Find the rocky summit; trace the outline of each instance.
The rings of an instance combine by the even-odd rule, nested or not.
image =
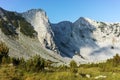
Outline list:
[[[65,21],[60,22],[56,24],[49,21],[45,11],[41,9],[32,9],[22,13],[19,13],[5,10],[1,8],[0,9],[0,41],[2,41],[6,43],[10,50],[8,55],[15,57],[23,57],[26,59],[34,55],[39,55],[45,59],[49,60],[54,62],[68,64],[71,60],[75,60],[78,64],[92,62],[101,62],[113,57],[115,54],[120,52],[120,44],[119,46],[120,40],[120,23],[110,23],[97,21],[87,18],[81,17],[77,20],[75,22]]]

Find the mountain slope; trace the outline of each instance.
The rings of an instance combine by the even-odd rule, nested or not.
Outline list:
[[[64,59],[59,55],[58,55],[54,52],[49,50],[44,47],[43,46],[40,41],[38,35],[39,35],[37,31],[35,31],[34,26],[33,26],[29,23],[27,22],[25,18],[24,19],[20,13],[19,13],[7,11],[1,8],[0,9],[0,41],[2,41],[6,43],[10,50],[9,53],[10,56],[15,57],[25,57],[23,58],[27,59],[32,56],[37,55],[35,54],[39,55],[44,58],[48,60],[50,60],[54,62],[63,62]],[[44,40],[44,38],[41,38],[41,40]],[[45,27],[44,25],[43,27]]]
[[[48,18],[45,12],[41,9],[32,9],[23,13],[19,13],[15,12],[7,11],[1,8],[0,9],[0,41],[4,41],[8,46],[10,48],[10,52],[9,55],[15,57],[23,57],[27,59],[31,56],[35,55],[37,54],[46,59],[54,62],[61,63],[69,63],[71,59],[75,60],[78,63],[94,62],[98,62],[103,61],[114,56],[115,54],[120,52],[120,45],[119,47],[120,39],[120,23],[112,23],[100,22],[92,20],[91,19],[82,17],[75,21],[76,22],[63,21],[59,23],[56,24],[50,23]]]
[[[57,24],[52,24],[52,28],[55,35],[55,42],[57,43],[58,47],[58,49],[62,52],[60,53],[65,55],[63,56],[67,56],[71,57],[77,61],[81,62],[81,61],[80,57],[86,61],[89,62],[96,62],[105,60],[112,57],[117,53],[119,53],[120,49],[119,43],[120,37],[119,38],[120,30],[120,23],[111,23],[99,22],[92,20],[88,18],[84,18],[82,17],[73,23],[64,21]]]

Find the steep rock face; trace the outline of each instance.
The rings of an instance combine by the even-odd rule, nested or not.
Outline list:
[[[70,22],[65,21],[67,22],[61,22],[57,24],[52,24],[52,29],[54,33],[55,37],[54,38],[56,44],[59,49],[59,51],[60,51],[62,56],[66,56],[65,55],[70,57],[73,55],[69,53],[72,53],[74,49],[70,48],[72,47],[67,47],[68,45],[72,45],[67,43],[70,43],[71,34],[72,28],[72,23]]]
[[[24,13],[22,13],[22,15],[30,24],[31,22],[31,24],[37,32],[38,34],[38,38],[40,42],[42,45],[43,46],[47,48],[55,51],[56,49],[56,47],[53,40],[54,34],[52,32],[51,27],[49,23],[48,17],[47,17],[45,12],[43,10],[39,9],[34,9],[30,10]]]
[[[112,57],[113,56],[117,53],[119,53],[120,49],[119,43],[120,37],[120,23],[111,23],[99,22],[92,20],[88,18],[84,18],[82,17],[73,23],[67,21],[61,22],[57,24],[52,24],[52,28],[55,35],[55,43],[57,44],[59,51],[60,49],[61,54],[63,57],[66,56],[70,57],[79,62],[83,61],[82,60],[86,62],[96,62],[100,61],[105,60]]]
[[[37,30],[35,31],[33,26],[29,23],[22,17],[20,13],[13,12],[5,10],[1,8],[0,9],[0,41],[2,41],[6,43],[9,49],[9,55],[13,57],[22,57],[26,59],[30,58],[32,56],[36,55],[36,54],[41,56],[41,57],[54,62],[58,62],[63,63],[64,61],[64,59],[59,55],[58,55],[52,51],[48,49],[45,49],[45,46],[44,48],[41,42],[40,44],[40,40],[38,38]],[[45,39],[49,40],[47,41],[49,42],[50,39],[46,38]],[[42,34],[45,35],[43,30],[43,32],[40,33],[44,33]],[[41,26],[44,28],[45,27],[47,26]],[[48,43],[43,43],[46,45]],[[44,39],[44,38],[41,38],[41,40]],[[51,36],[50,33],[49,36]],[[41,27],[40,30],[42,29]],[[50,47],[52,46],[51,44]],[[42,25],[42,23],[40,24]]]

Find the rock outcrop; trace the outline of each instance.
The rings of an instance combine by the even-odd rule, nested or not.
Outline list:
[[[31,24],[37,32],[38,34],[38,38],[43,47],[45,47],[51,50],[52,50],[56,51],[56,47],[53,39],[54,35],[51,29],[51,27],[47,16],[45,12],[41,9],[34,9],[30,10],[26,12],[22,13],[22,15],[30,24],[31,22]]]

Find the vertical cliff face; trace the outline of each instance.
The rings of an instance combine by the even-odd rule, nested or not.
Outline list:
[[[73,52],[71,51],[73,50],[66,46],[71,45],[67,43],[70,43],[70,40],[71,36],[70,38],[72,29],[72,23],[67,21],[64,22],[61,22],[57,24],[52,24],[52,29],[54,33],[55,37],[54,36],[54,40],[59,50],[61,55],[65,57],[66,56],[72,57],[70,56],[72,56],[71,52]]]
[[[40,42],[42,45],[43,46],[51,50],[54,50],[55,52],[56,48],[56,47],[53,39],[54,35],[51,29],[51,27],[47,16],[46,15],[46,14],[43,10],[39,9],[34,9],[30,10],[24,13],[22,13],[22,15],[30,24],[31,22],[31,24],[34,28],[38,34],[38,38]]]
[[[75,22],[73,23],[68,21],[64,21],[57,24],[52,24],[52,29],[55,35],[54,39],[57,46],[63,57],[67,57],[72,58],[79,62],[83,62],[86,61],[89,54],[86,55],[86,51],[87,52],[91,53],[89,52],[93,50],[92,49],[97,47],[97,45],[94,41],[93,38],[92,33],[95,29],[95,28],[88,20],[84,18],[81,18],[79,19]],[[86,49],[88,48],[89,49],[83,52],[82,48],[83,50],[83,48]]]

